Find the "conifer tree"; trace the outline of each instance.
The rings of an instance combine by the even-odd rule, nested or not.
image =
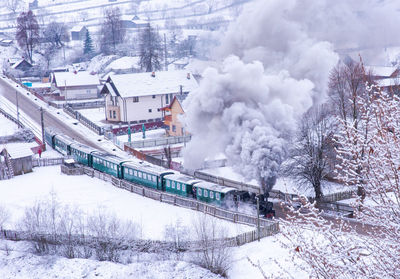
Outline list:
[[[83,51],[85,55],[89,55],[93,53],[93,45],[91,37],[89,32],[87,29],[86,36],[84,43],[84,49]]]

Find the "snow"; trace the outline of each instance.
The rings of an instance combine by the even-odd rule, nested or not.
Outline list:
[[[58,87],[68,86],[70,87],[79,86],[100,85],[100,81],[98,76],[97,75],[93,75],[89,72],[87,71],[81,71],[77,72],[54,72],[54,78]]]
[[[104,106],[99,108],[85,109],[79,110],[80,113],[87,118],[93,122],[100,126],[102,126],[107,125],[102,121],[105,121],[106,120],[105,115],[105,110]]]
[[[1,114],[0,115],[0,136],[6,136],[14,134],[18,129],[18,128],[17,124],[16,124]]]
[[[30,156],[34,155],[33,154],[31,147],[35,147],[39,145],[35,142],[31,142],[33,143],[9,143],[4,145],[0,145],[0,149],[1,151],[4,147],[5,148],[12,159],[22,158]]]
[[[35,256],[25,247],[29,245],[25,243],[15,243],[8,241],[0,241],[0,247],[8,246],[12,250],[8,255],[6,251],[0,251],[0,278],[7,279],[40,279],[44,278],[49,279],[67,279],[84,278],[91,279],[95,278],[100,279],[117,279],[121,278],[128,279],[136,279],[134,278],[149,279],[155,278],[164,279],[172,278],[181,279],[189,278],[194,279],[208,278],[212,279],[220,277],[203,268],[193,264],[181,261],[162,261],[155,259],[147,261],[141,261],[125,265],[111,262],[101,262],[89,259],[68,259],[56,256]]]
[[[148,139],[154,139],[165,138],[165,129],[155,129],[153,130],[146,130],[145,134],[146,138],[145,140]],[[132,141],[136,141],[143,140],[143,135],[142,131],[134,133],[132,129],[131,140]],[[122,136],[118,136],[118,140],[124,142],[128,142],[128,135],[120,135]]]
[[[143,73],[124,74],[118,75],[112,75],[111,78],[120,96],[124,98],[136,96],[147,96],[164,94],[175,93],[180,93],[180,86],[183,86],[183,92],[190,92],[198,88],[197,82],[190,73],[190,79],[187,78],[188,71],[161,71],[159,72],[155,72],[155,78],[152,74],[147,72]]]
[[[133,57],[125,56],[127,57],[122,57],[113,61],[106,67],[105,72],[113,70],[118,70],[135,69],[139,68],[138,63],[140,59],[139,57]]]
[[[81,176],[68,176],[60,173],[60,166],[34,168],[32,173],[26,174],[21,176],[17,176],[10,180],[5,180],[0,183],[0,203],[7,207],[9,211],[13,213],[9,227],[14,228],[24,212],[24,208],[28,206],[32,206],[36,201],[49,199],[51,193],[55,193],[57,198],[61,204],[66,204],[79,207],[82,211],[89,214],[95,212],[99,209],[109,211],[116,214],[120,219],[133,221],[142,226],[142,238],[159,240],[164,238],[164,228],[168,225],[172,225],[179,219],[186,227],[192,227],[194,218],[203,214],[187,209],[173,206],[143,197],[112,186],[112,184],[98,179],[89,177],[85,175]],[[254,230],[254,228],[248,226],[235,224],[221,220],[220,223],[227,227],[229,235],[233,236],[246,231]]]

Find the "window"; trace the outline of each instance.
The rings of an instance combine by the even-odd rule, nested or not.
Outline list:
[[[139,97],[133,97],[133,102],[139,102]]]
[[[145,172],[143,175],[143,179],[146,179],[147,181],[147,174]]]
[[[136,170],[134,172],[134,176],[138,176],[138,174]]]
[[[174,125],[172,125],[172,131],[175,132],[176,132],[176,126]]]
[[[88,88],[86,91],[87,94],[90,94],[91,92],[90,88],[89,90]]]
[[[210,192],[209,195],[210,193],[210,198],[213,199],[214,198],[214,194],[211,190]]]
[[[141,178],[142,178],[142,173],[140,172],[138,172],[138,177]]]
[[[110,112],[110,118],[112,118],[112,111],[110,109],[109,114]]]
[[[186,185],[184,184],[182,184],[182,191],[185,192],[186,192]]]
[[[113,118],[116,119],[116,111],[113,111]]]
[[[169,189],[170,187],[170,181],[168,179],[166,182],[166,185]]]
[[[177,190],[181,191],[180,190],[181,188],[181,184],[179,183],[177,183]]]
[[[129,171],[130,175],[133,175],[133,171],[130,169]]]
[[[202,194],[202,189],[199,188],[198,191],[198,196],[200,196],[201,198]]]
[[[156,97],[156,95],[152,95],[152,98],[155,99]]]
[[[152,109],[148,109],[148,112],[151,113],[152,111]]]
[[[152,176],[153,183],[154,182],[156,182],[156,176]]]
[[[206,190],[204,190],[204,197],[208,197],[208,191]]]
[[[166,105],[167,104],[169,104],[169,97],[167,93],[165,96]]]
[[[175,189],[175,182],[172,181],[171,184],[172,184],[172,188]]]
[[[215,195],[217,200],[220,200],[220,193],[216,193]]]

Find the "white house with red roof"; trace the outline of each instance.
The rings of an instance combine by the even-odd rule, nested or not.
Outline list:
[[[61,96],[64,96],[66,100],[77,99],[86,99],[97,98],[99,92],[100,80],[97,74],[93,74],[87,71],[74,71],[72,72],[54,72],[51,77],[51,87],[53,91],[58,90]]]
[[[130,122],[134,124],[158,121],[162,121],[163,113],[162,108],[170,104],[175,96],[179,94],[186,94],[198,88],[198,84],[192,74],[185,71],[164,71],[151,73],[151,72],[114,75],[109,76],[100,93],[106,95],[106,120],[113,122]]]

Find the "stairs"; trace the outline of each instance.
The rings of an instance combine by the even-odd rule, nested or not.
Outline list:
[[[12,164],[9,156],[6,156],[5,160],[8,172],[8,176],[10,180],[12,178],[14,177],[14,173]]]

